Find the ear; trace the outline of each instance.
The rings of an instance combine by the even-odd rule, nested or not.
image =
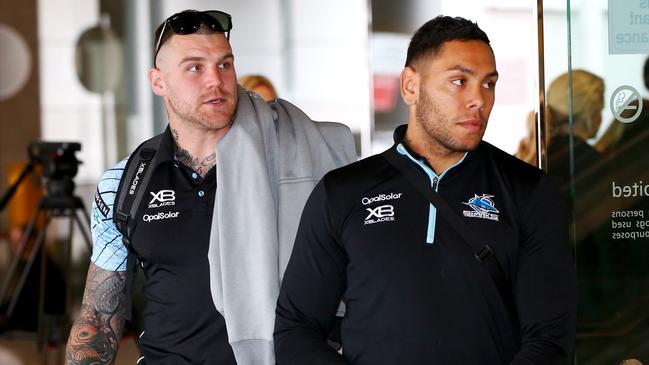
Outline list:
[[[163,79],[163,75],[161,71],[157,68],[152,68],[148,71],[147,75],[151,85],[152,90],[156,95],[161,96],[165,95],[165,89]]]
[[[407,66],[402,70],[400,77],[400,89],[402,97],[405,103],[410,106],[415,105],[419,97],[418,95],[419,91],[420,76],[414,68]]]

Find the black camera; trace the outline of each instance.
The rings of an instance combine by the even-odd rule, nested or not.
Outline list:
[[[81,150],[81,144],[74,142],[32,142],[28,147],[29,156],[32,162],[39,164],[43,167],[42,175],[46,182],[46,190],[49,195],[60,196],[64,195],[71,196],[74,189],[74,183],[72,179],[76,176],[80,162],[76,157],[75,152]]]

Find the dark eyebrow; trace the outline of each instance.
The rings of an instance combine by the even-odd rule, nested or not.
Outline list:
[[[472,76],[476,75],[475,71],[469,68],[459,65],[455,65],[457,66],[451,67],[447,70],[450,71],[457,71],[468,74]],[[495,70],[485,75],[485,78],[493,77],[497,77],[499,76],[498,72]]]
[[[182,58],[178,65],[182,65],[183,63],[190,62],[200,62],[205,61],[205,57],[197,56],[190,56],[188,57]],[[234,59],[234,55],[231,53],[227,53],[218,59],[216,63],[220,63],[230,58]]]

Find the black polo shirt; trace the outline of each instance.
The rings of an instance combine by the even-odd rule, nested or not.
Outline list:
[[[142,202],[140,218],[132,240],[133,247],[141,261],[145,279],[143,289],[146,302],[143,314],[143,333],[140,339],[142,353],[147,364],[236,364],[228,339],[224,319],[216,309],[211,296],[209,277],[208,248],[216,188],[216,169],[212,168],[204,177],[176,160],[174,154],[174,142],[168,127],[158,150],[159,156]]]

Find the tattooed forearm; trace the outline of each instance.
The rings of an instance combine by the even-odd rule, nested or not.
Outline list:
[[[124,289],[125,279],[125,272],[106,271],[91,263],[88,275],[81,310],[80,317],[73,323],[66,350],[66,365],[81,364],[113,364],[116,356],[119,340],[121,336],[124,321],[125,295]]]
[[[172,134],[174,138],[175,142],[175,155],[177,160],[184,165],[196,171],[199,175],[204,176],[216,163],[216,154],[214,153],[208,156],[201,159],[193,156],[188,150],[180,146],[179,141],[179,135],[178,130],[172,129]]]

